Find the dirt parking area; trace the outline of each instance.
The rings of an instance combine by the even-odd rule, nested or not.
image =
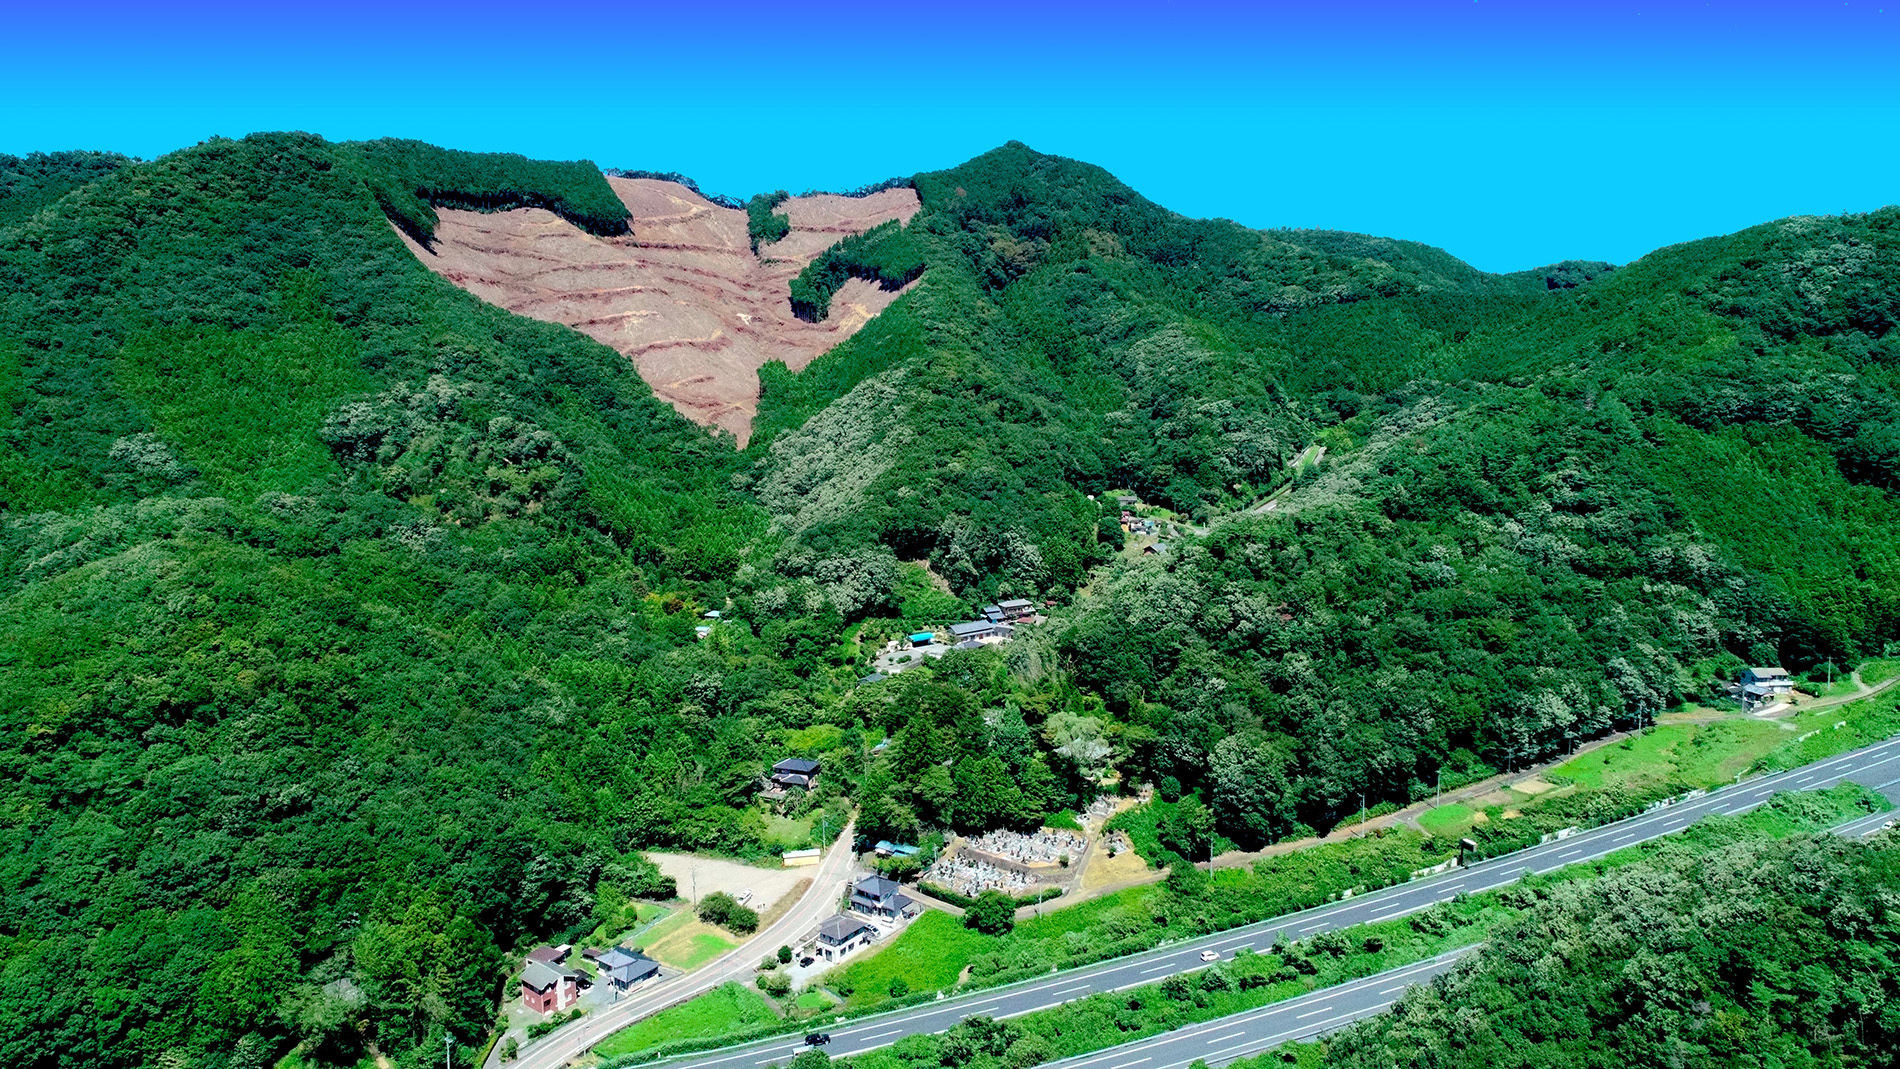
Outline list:
[[[648,852],[649,856],[663,872],[677,881],[679,895],[696,902],[708,894],[720,891],[739,897],[741,892],[749,890],[752,896],[743,903],[764,916],[811,875],[811,870],[802,868],[761,868],[730,859],[672,853]]]

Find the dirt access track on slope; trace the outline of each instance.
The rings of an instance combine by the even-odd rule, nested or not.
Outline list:
[[[855,332],[899,295],[853,278],[835,295],[825,323],[804,323],[790,314],[789,283],[820,252],[842,238],[892,219],[908,222],[921,206],[913,189],[892,189],[861,198],[821,195],[789,199],[777,209],[793,224],[790,234],[754,255],[749,248],[746,213],[714,204],[678,183],[646,179],[607,179],[633,217],[631,237],[596,238],[545,209],[524,209],[495,213],[441,210],[433,249],[402,238],[425,265],[452,283],[510,312],[575,328],[626,355],[657,394],[693,422],[731,431],[742,446],[748,441],[759,392],[757,368],[774,359],[797,371]]]

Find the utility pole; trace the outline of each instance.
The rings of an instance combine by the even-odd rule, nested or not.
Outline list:
[[[452,1069],[452,1035],[445,1032],[445,1069]]]

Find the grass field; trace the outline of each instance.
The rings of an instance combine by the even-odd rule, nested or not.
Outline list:
[[[761,994],[735,983],[728,983],[703,995],[654,1015],[611,1035],[593,1050],[604,1059],[628,1055],[680,1040],[715,1037],[773,1024],[780,1019]]]
[[[1679,784],[1686,790],[1728,781],[1774,749],[1788,734],[1774,722],[1736,719],[1706,724],[1664,724],[1646,733],[1585,754],[1555,768],[1553,776],[1567,778],[1583,791],[1622,787],[1638,789]]]
[[[1419,822],[1421,829],[1433,836],[1443,838],[1452,836],[1469,827],[1474,814],[1470,808],[1460,804],[1452,803],[1435,808],[1420,815]]]
[[[793,819],[773,814],[766,816],[765,838],[788,849],[799,849],[810,845],[811,833],[814,822],[814,817]]]
[[[925,912],[894,940],[867,957],[843,965],[825,974],[822,984],[842,994],[841,988],[848,987],[853,991],[846,999],[847,1009],[886,1000],[891,980],[901,977],[913,992],[947,988],[955,983],[971,957],[994,947],[996,941],[963,927],[958,919],[934,910]]]
[[[683,908],[644,932],[640,941],[648,955],[663,964],[682,970],[689,970],[702,965],[738,944],[717,929],[698,920],[691,910]]]

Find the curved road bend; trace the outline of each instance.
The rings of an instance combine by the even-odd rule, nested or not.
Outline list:
[[[852,821],[832,844],[813,874],[812,885],[784,916],[732,950],[695,971],[649,983],[618,1001],[554,1032],[524,1049],[518,1061],[510,1064],[525,1069],[558,1069],[586,1052],[609,1035],[655,1013],[731,981],[749,979],[763,954],[781,945],[790,944],[836,910],[844,884],[857,859],[851,848],[854,825]]]
[[[1006,1018],[1045,1009],[1091,994],[1155,982],[1169,974],[1201,967],[1200,952],[1211,949],[1227,957],[1242,946],[1265,951],[1283,934],[1289,941],[1340,928],[1408,915],[1458,895],[1495,889],[1515,882],[1525,872],[1541,874],[1676,832],[1705,815],[1745,813],[1779,790],[1823,789],[1851,779],[1900,801],[1900,737],[1782,773],[1755,778],[1685,802],[1446,873],[1128,957],[852,1021],[835,1032],[826,1052],[839,1058],[883,1047],[909,1035],[942,1031],[975,1014]],[[774,1062],[782,1064],[803,1047],[798,1036],[786,1036],[670,1060],[667,1069],[753,1069]],[[1853,821],[1843,829],[1875,830],[1894,814],[1882,814]]]

